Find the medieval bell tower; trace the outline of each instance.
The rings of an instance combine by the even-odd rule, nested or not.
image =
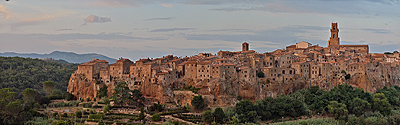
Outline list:
[[[340,38],[338,37],[338,33],[339,31],[337,23],[332,23],[332,29],[329,31],[331,31],[331,35],[330,39],[328,43],[328,47],[335,46],[339,46],[340,44]]]
[[[248,51],[249,49],[249,44],[247,42],[243,42],[245,43],[242,43],[242,51]]]

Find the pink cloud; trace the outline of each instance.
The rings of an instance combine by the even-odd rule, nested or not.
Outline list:
[[[12,12],[7,11],[5,7],[4,6],[0,4],[0,18],[4,18],[6,20],[10,18],[12,14],[10,13]]]
[[[170,8],[174,6],[173,5],[167,4],[161,4],[161,6]]]

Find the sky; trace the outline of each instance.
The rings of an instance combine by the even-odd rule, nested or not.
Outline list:
[[[62,51],[80,53],[98,53],[114,58],[124,57],[134,61],[143,58],[156,58],[171,54],[181,57],[190,56],[205,52],[216,54],[219,50],[236,51],[241,51],[241,43],[247,41],[250,45],[250,49],[254,50],[259,53],[270,52],[303,41],[326,47],[330,36],[331,23],[337,21],[341,43],[353,45],[362,44],[368,44],[370,48],[370,53],[378,53],[400,51],[400,0],[273,0],[8,0],[0,0],[0,52],[35,53],[50,53],[54,51]]]

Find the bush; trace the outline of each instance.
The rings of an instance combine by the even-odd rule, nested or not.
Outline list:
[[[96,98],[95,98],[92,100],[96,102]]]
[[[150,107],[150,111],[155,111],[159,112],[163,111],[163,106],[161,104],[157,104],[155,103],[151,106]]]
[[[89,119],[102,119],[104,116],[104,114],[90,114],[89,117]]]
[[[155,113],[155,114],[152,115],[151,119],[154,121],[160,121],[161,119],[160,114]]]
[[[86,101],[89,102],[92,100],[89,98],[87,98]]]
[[[265,76],[263,72],[261,71],[260,71],[256,73],[257,77],[262,78],[266,77]]]
[[[78,118],[82,118],[82,111],[76,111],[75,114]]]
[[[197,96],[194,96],[191,102],[191,103],[194,108],[194,109],[201,110],[199,109],[204,109],[206,107],[206,103],[205,105],[204,100],[201,95]]]

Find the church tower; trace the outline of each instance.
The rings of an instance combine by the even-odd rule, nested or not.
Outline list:
[[[245,41],[242,45],[242,51],[248,51],[249,49],[249,44],[246,42]]]
[[[329,31],[331,31],[331,35],[330,39],[328,43],[328,47],[335,46],[339,46],[340,44],[340,38],[338,37],[338,33],[339,31],[337,23],[332,23],[332,29]]]

